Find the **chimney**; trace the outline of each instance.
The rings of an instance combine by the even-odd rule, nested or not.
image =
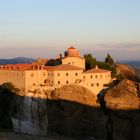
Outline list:
[[[97,66],[96,64],[95,69],[98,69],[98,65]]]

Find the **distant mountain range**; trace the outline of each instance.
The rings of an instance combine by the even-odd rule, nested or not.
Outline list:
[[[14,64],[25,63],[31,63],[35,61],[36,61],[36,59],[23,57],[15,57],[17,58],[7,59],[0,59],[0,65],[10,64]]]
[[[7,59],[0,59],[0,65],[11,64],[28,63],[31,63],[37,60],[33,58],[21,57],[15,57],[17,58]],[[131,65],[131,66],[136,68],[140,68],[140,60],[135,60],[137,61],[120,61],[119,63]]]

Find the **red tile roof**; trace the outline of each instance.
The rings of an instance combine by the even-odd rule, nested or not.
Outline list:
[[[72,57],[83,59],[85,58],[78,56],[66,56],[61,59],[64,59]]]
[[[31,64],[8,64],[4,65],[0,65],[0,69],[3,70],[32,70],[32,66],[34,65]]]
[[[91,69],[84,72],[84,74],[93,73],[106,73],[111,72],[111,71],[103,69],[99,69],[96,68],[92,69]]]
[[[61,64],[63,65],[51,66],[46,66],[45,69],[49,71],[63,71],[76,70],[82,70],[84,69],[74,66],[73,66],[69,64]]]
[[[67,49],[76,49],[76,48],[72,46]]]

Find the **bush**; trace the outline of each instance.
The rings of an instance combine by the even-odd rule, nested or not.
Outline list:
[[[116,65],[112,65],[112,66],[108,63],[97,61],[99,62],[96,62],[99,68],[108,70],[112,71],[112,76],[113,78],[116,77]]]

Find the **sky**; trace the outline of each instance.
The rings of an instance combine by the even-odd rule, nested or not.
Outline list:
[[[140,0],[0,0],[0,58],[9,58],[21,56],[36,58],[41,57],[49,58],[47,57],[55,57],[59,53],[63,52],[70,46],[75,46],[82,54],[89,53],[94,54],[92,55],[98,59],[103,59],[109,53],[117,60],[140,60]]]

